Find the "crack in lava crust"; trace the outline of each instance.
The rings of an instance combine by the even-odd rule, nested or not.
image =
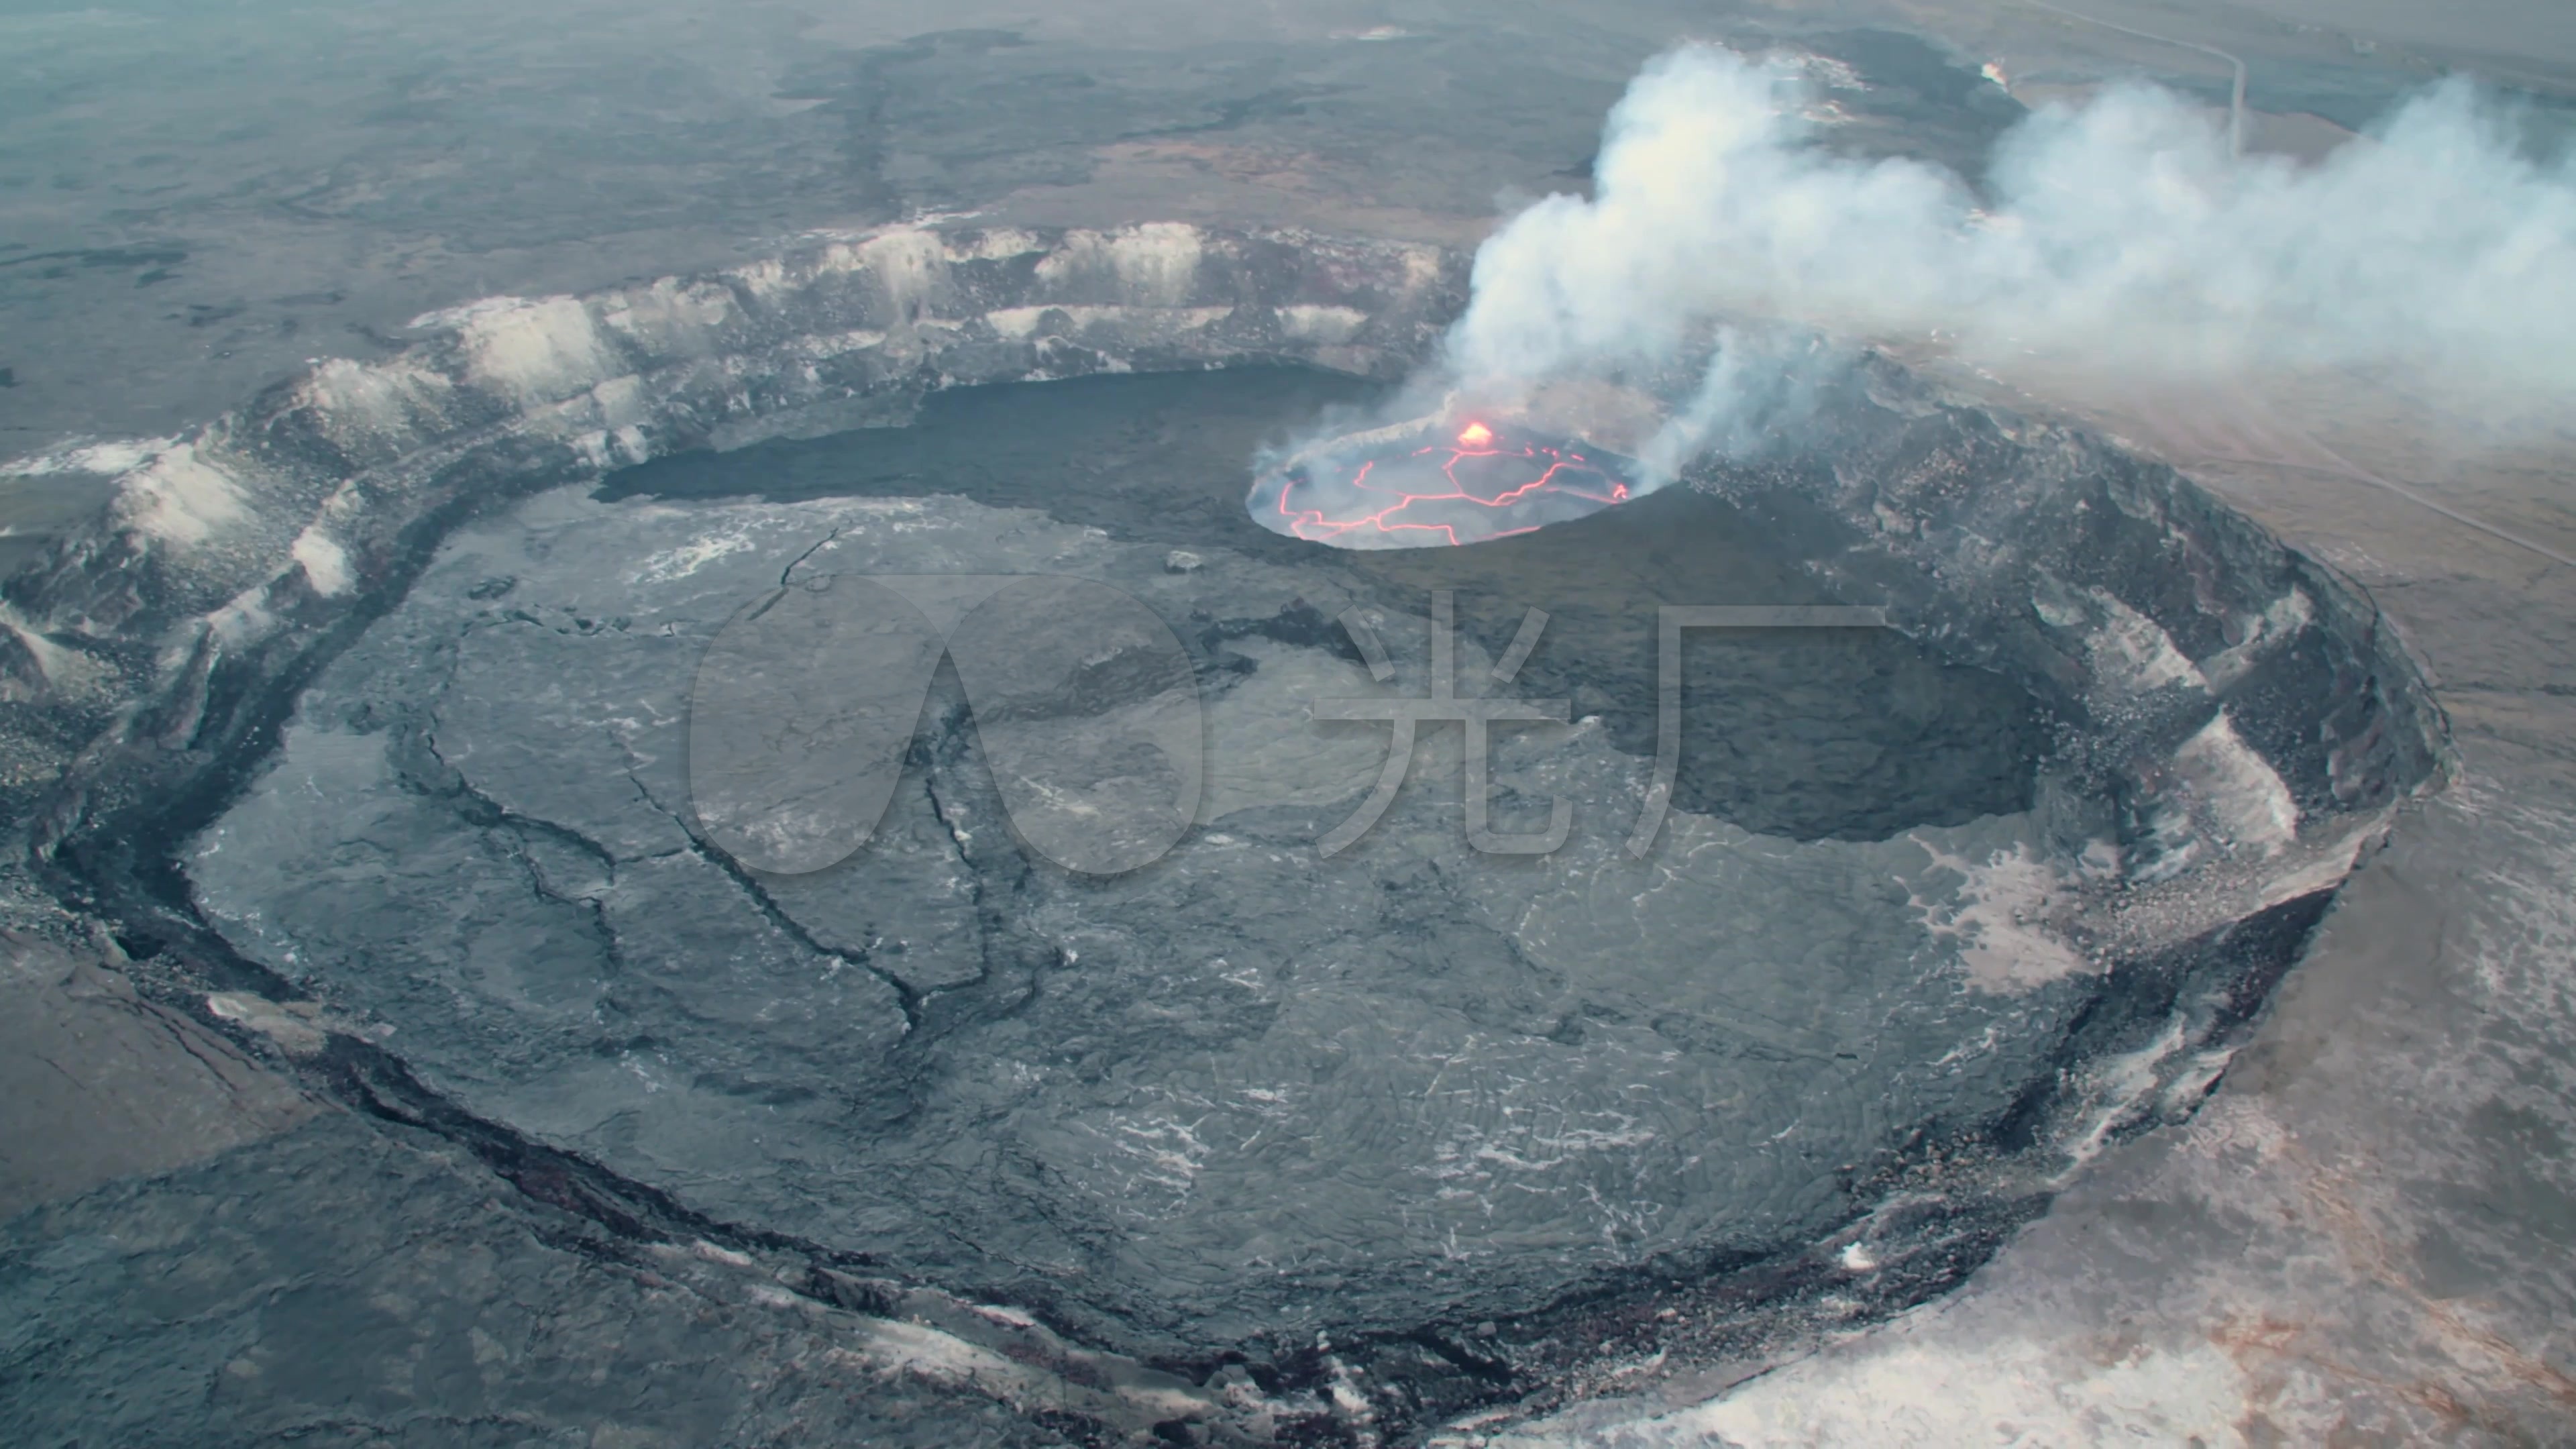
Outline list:
[[[1587,515],[1628,500],[1633,489],[1612,463],[1579,453],[1565,440],[1506,438],[1483,422],[1469,422],[1452,439],[1407,450],[1382,434],[1347,436],[1295,457],[1256,481],[1249,507],[1256,520],[1278,533],[1346,548],[1402,548],[1465,544],[1507,537]]]

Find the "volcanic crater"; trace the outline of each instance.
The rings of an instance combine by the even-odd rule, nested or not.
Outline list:
[[[320,1001],[349,1053],[374,1053],[451,1111],[725,1229],[978,1302],[1014,1305],[1080,1341],[1172,1366],[1277,1360],[1327,1342],[1388,1406],[1472,1403],[1669,1330],[1629,1309],[1729,1286],[1739,1327],[1826,1301],[1904,1303],[1956,1280],[2106,1141],[2191,1111],[2355,861],[2443,765],[2439,716],[2365,597],[2174,474],[2081,433],[1980,407],[1874,356],[1829,388],[1794,445],[1756,466],[1703,461],[1651,493],[1585,438],[1491,424],[1397,451],[1426,475],[1369,519],[1300,508],[1290,468],[1245,500],[1255,454],[1328,414],[1376,407],[1462,301],[1459,259],[1423,247],[1150,226],[1111,233],[883,232],[741,271],[428,319],[431,338],[392,364],[326,366],[188,445],[187,465],[12,596],[153,704],[98,724],[42,842],[56,881],[239,990]],[[782,679],[839,666],[732,622],[853,580],[885,583],[935,617],[919,705],[880,822],[845,859],[781,873],[716,837],[692,776],[693,683],[718,642]],[[956,579],[1081,579],[1141,604],[1183,653],[1204,771],[1169,850],[1133,869],[1067,870],[1018,819],[1058,761],[979,699]],[[1540,701],[1555,717],[1494,728],[1481,760],[1458,728],[1426,727],[1385,813],[1343,850],[1318,849],[1386,774],[1389,729],[1316,704],[1422,699],[1437,678],[1467,699]],[[1071,652],[1022,672],[1014,715],[1098,724],[1172,706],[1173,677]],[[1461,548],[1337,548],[1396,523],[1456,531],[1505,503],[1522,510]],[[1570,806],[1561,845],[1533,854],[1477,847],[1469,772],[1490,780],[1492,830],[1528,839]],[[1781,610],[1672,634],[1666,609]],[[1532,467],[1548,491],[1479,473],[1489,458]],[[1882,622],[1797,626],[1803,611],[1860,609]]]

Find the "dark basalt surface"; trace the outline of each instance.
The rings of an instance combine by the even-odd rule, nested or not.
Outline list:
[[[811,499],[952,493],[1108,533],[1119,541],[1207,549],[1291,569],[1326,569],[1337,584],[1419,615],[1434,589],[1455,590],[1460,627],[1492,657],[1505,653],[1530,606],[1550,612],[1542,646],[1526,659],[1517,693],[1571,699],[1576,715],[1599,715],[1623,752],[1653,755],[1657,602],[1834,603],[1835,597],[1773,523],[1705,491],[1689,489],[1490,546],[1353,556],[1244,527],[1245,458],[1287,424],[1368,401],[1379,389],[1327,373],[1253,368],[1160,384],[1115,378],[937,394],[925,404],[918,427],[765,446],[749,454],[683,453],[613,475],[597,491],[599,499]],[[1674,801],[1766,835],[1875,839],[1915,824],[1949,824],[2028,808],[2037,760],[2049,748],[2038,702],[1995,672],[1943,665],[1896,635],[1862,632],[1801,635],[1693,632],[1684,639],[1684,740]],[[1351,652],[1328,611],[1287,620],[1247,620],[1239,616],[1199,627],[1203,650],[1247,634]]]
[[[318,998],[337,1090],[505,1162],[520,1191],[626,1245],[701,1233],[815,1264],[789,1296],[883,1316],[925,1288],[1017,1305],[1065,1334],[1182,1369],[1213,1425],[1217,1365],[1243,1359],[1340,1434],[1404,1432],[1476,1403],[1576,1392],[1630,1354],[1712,1352],[1913,1300],[1956,1280],[2104,1141],[2190,1110],[2354,859],[2439,762],[2438,720],[2365,601],[2175,477],[2077,435],[1959,406],[1882,362],[1864,361],[1792,454],[1493,546],[1358,557],[1277,538],[1242,517],[1243,461],[1256,434],[1358,389],[1280,370],[955,392],[1020,376],[1301,362],[1390,375],[1454,299],[1454,260],[1414,250],[1150,229],[1113,237],[895,233],[789,266],[476,315],[399,367],[321,371],[192,445],[231,491],[219,510],[174,473],[11,590],[27,638],[7,727],[66,771],[29,795],[36,881],[115,923],[159,989]],[[1133,593],[1191,646],[1208,714],[1210,787],[1199,830],[1156,866],[1099,880],[1033,862],[1010,838],[971,710],[944,673],[880,839],[831,871],[765,878],[695,832],[682,749],[690,671],[736,608],[825,574],[1070,573]],[[1533,606],[1552,618],[1510,693],[1570,701],[1574,727],[1502,734],[1500,828],[1532,829],[1552,797],[1576,803],[1571,842],[1537,861],[1468,849],[1450,734],[1426,743],[1411,788],[1359,848],[1317,856],[1384,756],[1383,729],[1310,722],[1313,698],[1421,691],[1432,590],[1456,591],[1464,677],[1480,678]],[[1677,808],[1645,862],[1620,851],[1653,758],[1652,607],[1661,603],[1873,603],[1896,627],[1841,637],[1693,639]],[[1372,685],[1335,618],[1373,618],[1397,681]],[[1261,1402],[1254,1438],[1305,1421]]]
[[[1622,855],[1652,758],[1658,604],[1833,602],[1831,531],[1741,502],[1797,483],[1717,476],[1560,526],[1467,549],[1357,555],[1263,535],[1241,513],[1211,529],[1176,526],[1238,483],[1258,425],[1292,424],[1317,385],[1251,371],[1212,379],[1106,379],[945,398],[899,435],[872,430],[621,474],[607,503],[576,487],[452,535],[402,603],[306,687],[274,768],[186,853],[199,905],[240,950],[308,992],[394,1030],[399,1052],[434,1091],[729,1221],[868,1256],[966,1295],[1031,1305],[1120,1350],[1166,1359],[1241,1350],[1276,1333],[1381,1334],[1533,1314],[1626,1272],[1796,1252],[1872,1212],[1879,1180],[1922,1144],[2026,1135],[2030,1095],[2085,1067],[2077,1029],[2139,965],[2211,924],[2121,926],[2120,877],[2151,845],[2031,690],[1998,670],[1944,662],[1895,631],[1773,631],[1693,642],[1678,807],[1645,861]],[[691,809],[686,730],[695,664],[735,614],[832,575],[1064,575],[1114,586],[1196,641],[1210,771],[1200,830],[1151,867],[1102,879],[1063,873],[1015,842],[994,772],[1021,772],[943,673],[888,817],[869,847],[829,870],[768,876],[713,843]],[[1434,588],[1468,597],[1462,677],[1479,678],[1531,606],[1552,616],[1516,692],[1574,701],[1575,727],[1514,731],[1496,744],[1505,830],[1533,828],[1554,797],[1572,801],[1578,834],[1539,859],[1473,851],[1457,808],[1455,742],[1426,737],[1413,786],[1357,849],[1324,860],[1315,843],[1355,806],[1384,753],[1383,734],[1307,717],[1317,699],[1422,691]],[[1373,687],[1333,620],[1358,607],[1397,660],[1396,685]],[[2201,965],[2220,982],[2280,965],[2240,946]],[[2210,846],[2261,861],[2281,845],[2217,827]],[[2204,780],[2218,822],[2255,781]],[[775,673],[863,666],[786,653]],[[774,468],[799,503],[705,496],[772,492]]]
[[[1652,745],[1657,600],[1813,601],[1819,590],[1739,508],[1687,490],[1525,539],[1383,570],[1313,546],[1236,551],[1249,522],[1195,538],[1192,561],[1107,519],[1240,477],[1187,450],[1098,470],[1024,461],[1017,478],[1043,496],[1085,495],[1088,528],[980,501],[976,437],[1041,432],[1057,405],[1042,385],[926,415],[903,444],[910,499],[671,507],[552,494],[452,537],[403,603],[306,688],[274,769],[187,853],[200,903],[239,948],[308,990],[395,1028],[402,1056],[471,1109],[584,1153],[715,1215],[883,1258],[969,1293],[1047,1304],[1131,1352],[1216,1352],[1279,1330],[1379,1331],[1532,1312],[1604,1273],[1668,1254],[1758,1253],[1820,1237],[1865,1207],[1837,1174],[2002,1113],[2054,1057],[2087,992],[2068,980],[2033,993],[1969,990],[1924,925],[1968,889],[1941,861],[2066,854],[2085,810],[2029,814],[2044,733],[2031,702],[1991,672],[1938,664],[1891,632],[1791,632],[1694,650],[1683,806],[1646,862],[1623,858]],[[1057,573],[1114,585],[1200,640],[1211,778],[1200,832],[1150,868],[1099,880],[1059,872],[1014,843],[978,722],[952,687],[939,689],[887,822],[870,846],[831,870],[768,877],[724,855],[696,825],[684,763],[693,666],[733,614],[822,573]],[[1367,607],[1416,695],[1427,672],[1426,584],[1473,593],[1466,675],[1499,653],[1522,605],[1552,608],[1531,686],[1572,692],[1593,724],[1498,741],[1505,821],[1569,796],[1580,837],[1544,860],[1475,853],[1458,818],[1455,735],[1425,737],[1416,785],[1359,848],[1325,861],[1314,843],[1354,807],[1385,751],[1384,731],[1307,719],[1314,699],[1380,693],[1320,619]],[[1201,418],[1208,454],[1245,456],[1199,404],[1206,393],[1249,400],[1278,374],[1058,385],[1114,433],[1167,413]],[[798,447],[880,468],[875,432]],[[726,460],[738,481],[767,475],[756,449]],[[789,655],[779,671],[858,667]]]

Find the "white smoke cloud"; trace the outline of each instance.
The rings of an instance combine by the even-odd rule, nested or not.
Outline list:
[[[1741,452],[1793,405],[1818,359],[1733,327],[1744,318],[1784,318],[1851,339],[1938,338],[1959,357],[2008,375],[2055,357],[2142,382],[2216,383],[2260,369],[2358,366],[2396,374],[2428,394],[2548,410],[2576,391],[2576,168],[2520,155],[2509,114],[2463,81],[2440,84],[2405,103],[2370,135],[2307,167],[2281,156],[2230,156],[2223,120],[2152,86],[2115,87],[2083,106],[2040,109],[1999,142],[1983,203],[1957,175],[1913,159],[1851,160],[1814,147],[1808,83],[1794,66],[1695,44],[1652,61],[1609,115],[1591,199],[1554,195],[1513,216],[1478,252],[1470,306],[1451,331],[1436,371],[1460,395],[1500,394],[1551,378],[1695,374],[1699,386],[1642,453],[1663,477],[1703,446]]]

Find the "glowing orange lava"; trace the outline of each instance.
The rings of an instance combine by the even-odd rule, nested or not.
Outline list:
[[[1523,533],[1628,501],[1631,491],[1615,464],[1533,438],[1506,440],[1482,422],[1472,422],[1456,435],[1454,446],[1378,448],[1298,465],[1255,483],[1254,516],[1276,532],[1344,547],[1369,548],[1471,543]]]

